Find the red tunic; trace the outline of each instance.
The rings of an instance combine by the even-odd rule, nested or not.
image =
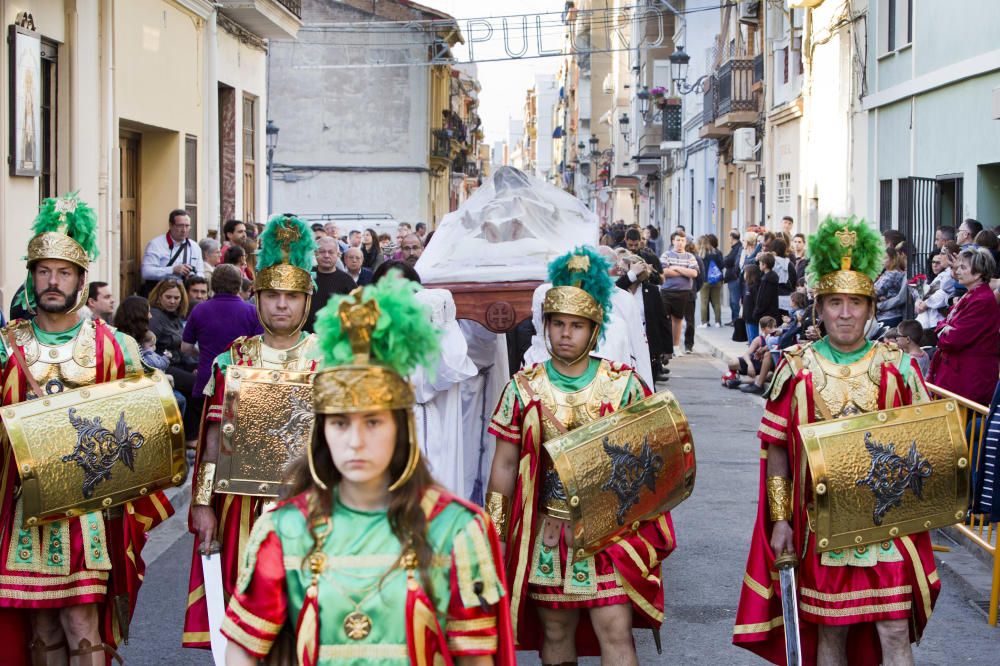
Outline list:
[[[675,537],[669,512],[647,522],[595,556],[596,578],[594,591],[575,600],[565,593],[564,585],[545,586],[530,580],[538,534],[543,466],[543,435],[541,401],[538,395],[510,402],[506,394],[516,385],[513,379],[492,416],[490,430],[497,438],[518,445],[520,452],[519,475],[516,483],[508,524],[505,565],[509,583],[511,608],[514,619],[514,637],[519,649],[540,650],[542,642],[541,624],[536,611],[537,606],[553,608],[583,608],[612,604],[631,603],[634,612],[633,625],[658,631],[663,620],[664,596],[659,564],[675,549]],[[582,656],[600,655],[600,647],[587,613],[581,615],[577,633],[577,653]],[[628,366],[611,363],[607,369],[611,373],[632,375],[640,387],[637,399],[648,396],[650,392]],[[613,412],[620,406],[605,401],[599,406],[600,417]],[[568,554],[565,537],[559,540],[559,562],[566,563]],[[536,371],[537,365],[522,371],[519,375]]]
[[[893,561],[879,561],[873,566],[826,566],[813,546],[814,535],[808,528],[804,503],[795,501],[791,520],[797,553],[807,552],[799,567],[799,608],[803,664],[816,664],[817,625],[852,625],[847,643],[849,664],[880,664],[881,648],[875,625],[876,621],[909,619],[911,640],[919,640],[941,588],[927,532],[896,539],[891,544],[868,546],[894,553]],[[778,369],[758,434],[761,441],[758,510],[738,608],[732,643],[752,651],[775,664],[785,665],[785,646],[780,597],[770,540],[771,530],[765,484],[768,446],[786,447],[793,476],[793,498],[812,497],[812,483],[805,460],[798,425],[818,421],[815,402],[822,399],[813,384],[813,369],[792,369],[787,356]],[[909,361],[908,382],[894,364],[881,364],[877,398],[878,409],[889,409],[927,398],[917,364],[906,356]]]
[[[21,546],[15,494],[19,481],[12,449],[6,439],[0,448],[0,532],[0,635],[4,657],[16,662],[19,650],[25,650],[21,663],[27,663],[27,645],[30,640],[30,630],[23,610],[59,608],[91,603],[98,604],[102,640],[112,646],[118,645],[128,627],[121,626],[112,600],[117,597],[128,598],[126,621],[131,620],[145,568],[141,555],[148,531],[173,514],[173,508],[161,491],[122,506],[121,516],[108,519],[100,511],[43,526],[37,531],[46,544],[33,543],[32,548],[47,547],[49,555],[40,570],[11,558]],[[111,327],[97,320],[94,325],[95,384],[125,378],[128,369],[123,350]],[[12,354],[0,370],[3,406],[26,400],[29,387],[24,368]],[[90,541],[103,530],[107,552],[94,552]],[[13,321],[10,326],[24,325]]]
[[[225,599],[229,598],[233,593],[251,530],[261,512],[264,501],[259,497],[230,494],[214,494],[211,505],[217,518],[217,539],[221,545],[221,569]],[[189,590],[182,640],[183,647],[210,649],[210,632],[199,541],[193,544],[192,560],[189,577]],[[198,456],[192,478],[197,479],[201,453],[204,449],[205,423],[221,423],[225,391],[225,375],[218,365],[213,365],[214,379],[214,392],[206,402],[198,440]],[[254,366],[254,361],[247,353],[234,354],[236,365]],[[245,339],[239,337],[224,354],[230,354],[231,350]],[[310,370],[315,370],[315,362],[311,362]]]

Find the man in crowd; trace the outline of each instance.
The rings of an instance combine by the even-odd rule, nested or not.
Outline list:
[[[798,589],[802,664],[914,664],[910,641],[920,638],[941,588],[927,531],[851,548],[821,552],[812,517],[814,493],[825,492],[809,473],[802,433],[817,419],[826,421],[879,411],[880,406],[900,406],[929,400],[917,363],[896,346],[867,340],[865,333],[875,308],[874,278],[881,272],[884,260],[881,239],[864,220],[844,222],[829,218],[817,229],[814,246],[825,250],[811,257],[810,283],[816,293],[816,311],[826,327],[826,335],[808,346],[794,346],[785,351],[770,388],[758,435],[761,442],[761,466],[758,510],[732,641],[775,663],[785,663],[782,603],[775,571],[775,558],[785,553],[800,559],[795,576]],[[847,501],[828,520],[847,520]],[[839,478],[853,473],[831,467],[830,477]],[[853,446],[864,447],[860,439]]]
[[[340,250],[336,238],[328,237],[320,239],[315,252],[316,264],[314,272],[316,287],[305,326],[305,330],[312,332],[316,313],[324,306],[333,294],[348,294],[356,287],[355,282],[347,272],[337,267],[340,257]]]
[[[664,253],[660,258],[663,269],[662,275],[663,281],[660,287],[664,313],[671,318],[674,354],[679,356],[683,347],[682,335],[686,308],[692,296],[693,283],[699,272],[697,261],[694,255],[685,251],[687,239],[684,231],[675,231],[671,236],[672,248]]]
[[[359,230],[351,230],[348,234],[348,246],[352,248],[360,248],[362,241],[362,232]]]
[[[341,239],[339,226],[334,222],[327,222],[324,226],[326,235],[336,240],[338,245],[339,251],[341,254],[347,249],[348,244]],[[319,240],[315,239],[318,245]]]
[[[372,270],[363,266],[363,254],[360,248],[356,247],[350,247],[344,254],[343,261],[345,268],[345,272],[349,275],[356,286],[364,286],[372,283],[373,274]]]
[[[12,447],[6,435],[0,443],[3,479],[0,485],[0,533],[3,545],[0,561],[0,633],[4,640],[0,662],[14,664],[104,664],[107,657],[117,656],[115,647],[134,611],[144,568],[142,553],[147,531],[174,513],[167,499],[159,492],[108,510],[87,511],[40,526],[23,522],[25,497],[20,490]],[[44,398],[49,395],[143,374],[136,340],[104,324],[102,320],[81,321],[79,313],[90,262],[97,256],[96,214],[74,194],[57,199],[46,199],[35,221],[26,259],[31,282],[25,301],[38,311],[33,321],[14,321],[1,332],[8,343],[0,346],[0,369],[5,379],[3,406]],[[40,464],[32,470],[38,483],[51,484],[52,467]],[[113,467],[116,479],[130,474],[124,464]],[[65,451],[73,451],[75,436],[61,444]],[[163,455],[146,445],[141,454]],[[50,351],[39,355],[39,347]]]
[[[426,223],[422,222],[418,222],[415,227],[415,233],[420,239],[422,243],[426,244],[426,239],[428,232]]]
[[[790,236],[794,235],[794,219],[790,216],[786,215],[781,219],[782,227],[782,231]]]
[[[247,232],[246,225],[240,220],[231,219],[224,222],[223,231],[224,242],[222,248],[223,253],[226,248],[232,245],[242,245],[243,240],[247,237]]]
[[[956,231],[954,227],[949,225],[944,225],[939,227],[935,231],[934,246],[938,252],[942,250],[946,244],[950,241],[956,240]]]
[[[400,260],[412,267],[416,264],[424,249],[423,244],[419,237],[415,233],[410,233],[402,238],[400,252]]]
[[[309,296],[314,290],[308,265],[292,263],[296,257],[307,259],[316,246],[311,231],[305,223],[295,217],[279,215],[272,218],[261,237],[261,250],[257,258],[254,287],[257,296],[256,315],[263,330],[261,334],[237,337],[228,349],[215,357],[203,392],[207,405],[198,442],[198,457],[193,475],[190,523],[196,537],[190,570],[188,604],[182,641],[186,647],[210,648],[208,610],[204,592],[204,574],[200,555],[215,551],[221,556],[223,590],[227,596],[234,593],[250,530],[261,512],[266,498],[237,494],[214,494],[216,469],[220,447],[220,432],[223,413],[247,408],[243,402],[232,403],[231,393],[226,391],[226,377],[228,366],[246,366],[276,370],[314,371],[322,352],[314,335],[303,332]],[[234,301],[227,300],[226,306],[246,319],[250,314]],[[290,450],[300,450],[305,441],[285,441]],[[293,418],[302,416],[292,411]]]
[[[982,224],[973,218],[966,218],[960,226],[957,233],[956,240],[962,250],[976,247],[975,238],[983,228]]]
[[[147,244],[141,264],[141,275],[144,281],[143,292],[148,293],[160,280],[169,279],[181,281],[190,274],[203,275],[203,260],[200,246],[190,240],[191,220],[187,212],[182,209],[175,209],[168,215],[168,233],[155,237]]]
[[[322,223],[316,222],[311,225],[311,230],[314,237],[314,241],[318,243],[319,239],[327,235],[326,232],[325,227]]]
[[[106,282],[94,281],[89,284],[86,305],[81,309],[80,314],[81,319],[100,319],[105,323],[109,323],[114,315],[115,305],[114,298],[110,287]]]
[[[189,305],[188,309],[188,313],[192,312],[196,305],[209,299],[209,281],[204,277],[196,275],[192,275],[185,279],[184,284],[187,292]]]
[[[731,326],[739,319],[742,296],[744,286],[741,268],[744,250],[739,231],[733,229],[730,233],[730,239],[731,247],[724,259],[724,282],[727,286],[731,313]]]

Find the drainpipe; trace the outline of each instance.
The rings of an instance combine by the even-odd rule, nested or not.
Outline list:
[[[82,170],[81,166],[82,152],[76,142],[84,135],[80,116],[83,97],[80,88],[80,59],[81,55],[80,38],[79,13],[76,1],[66,6],[66,13],[69,59],[69,134],[71,139],[69,145],[69,191],[77,191],[80,187],[79,177]]]
[[[218,193],[219,175],[219,160],[218,156],[219,136],[218,82],[217,51],[217,8],[213,8],[211,14],[207,17],[204,34],[203,103],[203,128],[201,140],[202,161],[204,166],[201,180],[204,193],[204,202],[199,207],[203,212],[202,218],[204,223],[199,224],[199,235],[204,236],[209,227],[219,228],[221,209]]]
[[[103,129],[98,182],[98,210],[104,214],[105,240],[103,259],[106,280],[113,285],[115,293],[119,293],[121,288],[120,276],[115,274],[114,267],[120,259],[120,229],[116,223],[116,212],[119,207],[116,195],[115,163],[116,145],[114,101],[114,0],[101,0],[100,7],[101,28],[100,34],[101,90],[102,95],[101,118]]]

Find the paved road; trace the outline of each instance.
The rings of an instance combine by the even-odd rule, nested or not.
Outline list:
[[[661,387],[675,392],[691,422],[698,459],[698,473],[695,494],[673,514],[679,547],[664,565],[667,606],[662,636],[664,654],[658,657],[648,630],[636,633],[641,664],[763,664],[755,656],[731,646],[730,638],[756,504],[758,448],[754,435],[763,404],[760,398],[721,388],[722,363],[706,355],[696,354],[672,361],[672,379]],[[133,642],[123,652],[131,664],[210,664],[207,654],[182,650],[179,646],[191,546],[190,536],[180,536],[150,565],[133,628]],[[995,663],[1000,630],[989,628],[982,613],[963,595],[969,588],[945,568],[941,568],[944,590],[924,638],[915,653],[917,664]],[[522,654],[518,662],[529,665],[539,664],[534,655]],[[580,663],[597,664],[598,660],[584,659]]]

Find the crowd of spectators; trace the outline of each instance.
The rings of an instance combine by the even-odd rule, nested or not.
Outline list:
[[[1000,371],[1000,227],[986,228],[977,220],[967,219],[958,227],[944,226],[937,228],[932,247],[917,248],[898,230],[883,231],[887,257],[881,274],[875,282],[875,312],[868,337],[894,342],[916,361],[929,383],[985,406],[990,404]],[[724,258],[724,281],[728,285],[735,340],[746,340],[746,352],[732,365],[723,385],[759,395],[766,391],[768,376],[779,359],[780,351],[798,343],[817,339],[824,334],[822,322],[813,321],[813,296],[805,281],[806,237],[802,234],[789,235],[795,224],[787,217],[782,231],[774,232],[754,227],[743,234],[731,233],[731,248]],[[702,299],[702,313],[706,312],[711,299]]]

